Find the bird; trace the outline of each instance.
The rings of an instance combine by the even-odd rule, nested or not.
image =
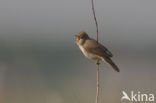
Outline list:
[[[83,31],[79,32],[76,36],[75,34],[76,37],[76,40],[75,41],[78,46],[86,58],[87,57],[89,59],[91,59],[99,61],[105,61],[112,66],[112,67],[115,71],[120,72],[120,71],[118,67],[111,59],[113,56],[113,55],[106,47],[99,43],[95,40],[89,37],[87,33]]]

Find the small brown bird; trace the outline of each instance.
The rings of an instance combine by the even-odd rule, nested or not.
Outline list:
[[[89,37],[86,32],[79,32],[78,35],[74,35],[76,36],[76,42],[80,49],[87,58],[97,60],[101,61],[100,60],[104,61],[104,60],[112,66],[114,70],[116,70],[118,72],[120,71],[116,64],[111,60],[111,57],[113,57],[112,53],[105,47],[99,43],[95,40]]]

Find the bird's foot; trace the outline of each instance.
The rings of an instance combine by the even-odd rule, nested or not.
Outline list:
[[[96,63],[98,65],[100,65],[99,59]]]

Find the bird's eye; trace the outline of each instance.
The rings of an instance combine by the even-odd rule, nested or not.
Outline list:
[[[84,39],[84,36],[83,36],[80,38]]]

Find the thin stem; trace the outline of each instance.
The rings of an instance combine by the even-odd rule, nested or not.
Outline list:
[[[99,97],[99,63],[100,65],[99,60],[97,60],[96,66],[97,64],[96,71],[96,77],[97,75],[96,80],[96,98],[95,103],[98,103]]]
[[[91,0],[92,5],[92,9],[95,22],[96,26],[96,34],[97,44],[98,42],[98,25],[95,13],[94,4],[93,0]]]
[[[100,66],[99,60],[97,60],[96,65],[97,65],[96,70],[96,76],[97,74],[96,79],[96,98],[95,103],[98,103],[99,99],[99,64]],[[92,0],[91,1],[92,6],[92,10],[94,18],[94,19],[96,26],[96,35],[97,45],[99,41],[98,38],[99,33],[98,29],[98,25],[95,13],[94,5],[94,1]]]
[[[96,98],[95,103],[98,103],[99,98],[98,100],[99,96],[99,64],[100,64],[98,59],[96,65],[97,63],[96,74],[97,72],[96,76],[97,74],[96,80],[97,78],[96,83]],[[92,8],[94,19],[96,26],[96,38],[98,44],[98,25],[95,13],[94,4],[93,0],[91,0],[92,6]]]

